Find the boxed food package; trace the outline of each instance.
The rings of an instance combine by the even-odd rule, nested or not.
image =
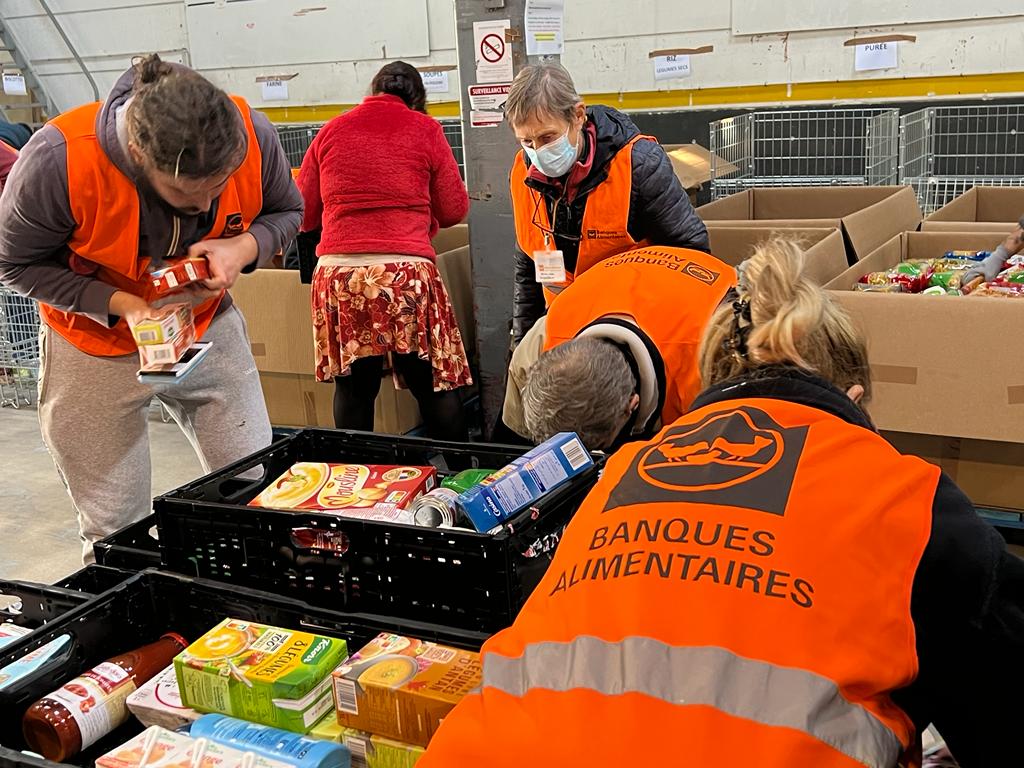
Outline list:
[[[140,368],[144,371],[155,371],[176,363],[181,359],[185,352],[196,340],[196,332],[194,323],[189,321],[175,337],[164,343],[146,344],[139,346]]]
[[[537,501],[545,494],[561,486],[593,465],[593,460],[576,434],[565,432],[556,435],[489,477],[478,485],[459,496],[458,505],[479,533],[487,532]]]
[[[337,721],[336,715],[332,714],[316,725],[308,735],[314,738],[344,744],[350,751],[352,768],[412,768],[426,750],[422,747],[367,733],[367,732],[341,726]]]
[[[301,462],[296,464],[250,502],[250,506],[283,509],[315,510],[399,522],[411,522],[411,517],[399,513],[408,511],[414,501],[436,486],[436,469],[429,466],[416,467],[384,465],[334,464],[315,462]]]
[[[138,346],[168,343],[181,333],[186,326],[194,322],[191,305],[187,303],[173,303],[154,309],[150,317],[132,326],[131,331]]]
[[[343,640],[238,620],[227,619],[183,651],[174,661],[182,703],[187,707],[203,712],[218,713],[299,733],[307,733],[331,708],[331,673],[347,655],[347,645]]]
[[[245,752],[207,740],[198,741],[185,734],[177,733],[158,726],[152,726],[126,743],[97,759],[94,764],[99,768],[291,768],[288,764],[253,753]]]
[[[418,746],[426,747],[442,720],[466,694],[479,686],[481,679],[481,660],[478,653],[456,649],[393,634],[382,633],[334,672],[334,689],[339,723],[343,726]]]
[[[159,296],[171,294],[190,284],[210,278],[209,264],[206,258],[188,258],[177,261],[162,269],[154,271],[150,275],[152,284]]]
[[[144,726],[159,726],[173,730],[189,724],[201,715],[195,710],[185,706],[181,699],[175,667],[172,665],[129,696],[126,703],[129,710]]]

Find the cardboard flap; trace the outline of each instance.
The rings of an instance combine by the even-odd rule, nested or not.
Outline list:
[[[738,167],[711,152],[697,143],[689,144],[671,144],[663,146],[671,161],[676,175],[685,190],[697,189],[712,178],[712,162],[714,161],[717,176],[721,178],[737,171]]]
[[[927,217],[926,221],[976,221],[978,204],[977,189],[973,187],[967,191]]]
[[[754,218],[753,213],[753,190],[747,190],[722,198],[697,208],[697,213],[705,222],[714,221],[747,221]]]
[[[439,230],[432,239],[431,243],[436,255],[469,245],[469,237],[468,224],[462,223],[449,228]]]
[[[755,247],[759,244],[778,236],[795,239],[804,250],[808,260],[807,273],[816,283],[823,285],[847,267],[847,259],[842,235],[837,228],[776,229],[764,227],[721,227],[715,226],[708,229],[712,253],[726,263],[735,266],[751,256]]]
[[[982,187],[976,188],[977,196],[977,210],[975,220],[979,222],[1010,222],[1017,223],[1024,214],[1024,188],[1000,187]]]
[[[796,187],[763,189],[754,190],[753,203],[753,219],[791,219],[795,217],[822,219],[839,219],[871,206],[893,195],[898,188],[888,187]]]
[[[873,205],[844,216],[843,227],[856,258],[861,258],[882,245],[896,233],[916,230],[921,223],[922,215],[916,196],[910,187],[882,187],[877,189],[889,192]]]

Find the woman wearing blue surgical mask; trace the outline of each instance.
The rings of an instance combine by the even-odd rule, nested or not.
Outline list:
[[[526,338],[553,300],[574,278],[601,261],[637,247],[658,245],[709,251],[708,234],[674,172],[668,156],[654,137],[644,135],[627,115],[605,106],[585,106],[568,72],[558,64],[524,68],[513,82],[506,104],[506,116],[522,149],[514,161],[510,180],[516,230],[513,340],[517,346],[525,340],[528,346],[543,337],[540,329]],[[498,425],[505,440],[511,439],[510,433]]]

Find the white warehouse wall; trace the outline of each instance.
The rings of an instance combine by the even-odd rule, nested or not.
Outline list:
[[[574,74],[581,92],[607,94],[678,92],[678,100],[665,93],[658,105],[687,107],[695,90],[747,86],[1011,73],[1024,70],[1024,0],[865,0],[855,5],[827,0],[721,0],[700,4],[666,0],[566,0],[566,50],[562,61]],[[169,59],[191,63],[223,87],[265,107],[353,104],[364,96],[373,73],[388,60],[401,57],[418,66],[456,64],[453,0],[191,0],[48,0],[51,7],[104,93],[135,55],[156,50]],[[0,0],[0,13],[61,110],[92,99],[92,91],[37,0]],[[853,49],[842,45],[847,39],[893,32],[916,35],[916,43],[901,43],[899,70],[856,74]],[[714,52],[693,57],[691,78],[656,84],[648,53],[653,50],[700,47],[714,45]],[[258,76],[293,73],[287,102],[263,103]],[[458,74],[451,72],[451,93],[432,96],[433,101],[456,102],[459,91]]]

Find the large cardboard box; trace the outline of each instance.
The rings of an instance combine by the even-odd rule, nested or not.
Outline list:
[[[246,320],[254,358],[259,372],[271,423],[282,426],[312,426],[333,427],[333,385],[317,383],[313,374],[314,356],[310,293],[310,286],[302,284],[297,270],[260,269],[249,275],[243,275],[232,289],[232,297]],[[415,400],[407,390],[396,390],[390,377],[384,377],[375,407],[375,431],[399,435],[420,424],[419,410]]]
[[[709,227],[728,226],[783,228],[839,228],[845,235],[849,264],[863,258],[897,234],[919,228],[922,216],[916,197],[911,187],[793,187],[789,188],[762,188],[746,190],[700,207],[697,212]]]
[[[449,295],[468,357],[472,362],[476,356],[476,332],[470,248],[469,244],[437,254],[437,266]]]
[[[985,297],[932,296],[857,292],[852,287],[864,273],[889,269],[903,259],[937,257],[952,249],[988,250],[1003,239],[999,233],[908,232],[893,239],[826,285],[832,296],[844,306],[866,335],[875,397],[868,408],[880,430],[1009,442],[1024,440],[1024,336],[1017,331],[1024,326],[1024,301]]]
[[[964,492],[976,506],[1017,510],[1024,509],[1024,443],[999,442],[893,432],[887,432],[883,435],[902,453],[919,456],[940,467]]]
[[[714,158],[718,176],[725,176],[734,172],[739,168],[696,143],[688,144],[667,144],[663,146],[672,164],[676,176],[693,201],[698,190],[712,178],[712,162]]]
[[[1005,236],[1011,233],[1024,215],[1024,188],[1014,187],[974,187],[924,219],[921,227],[922,231],[979,232],[1001,232]]]
[[[808,261],[808,273],[817,284],[824,285],[848,268],[847,256],[842,235],[837,228],[801,229],[774,229],[750,227],[708,227],[712,255],[735,267],[752,255],[755,246],[776,236],[781,236],[794,239],[802,246]]]
[[[435,252],[438,255],[469,245],[469,239],[468,224],[462,223],[449,228],[439,230],[433,238],[431,242]]]

